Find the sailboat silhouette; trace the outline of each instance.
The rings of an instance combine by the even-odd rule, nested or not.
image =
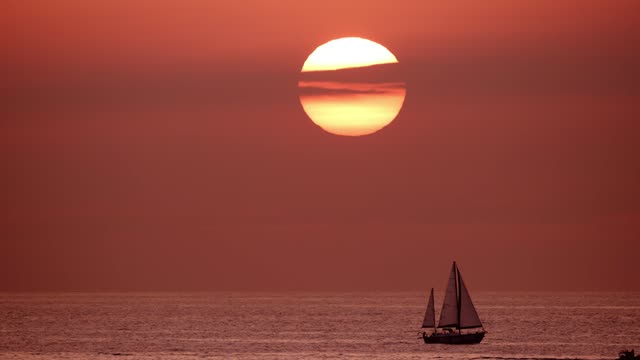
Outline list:
[[[438,323],[436,327],[433,292],[433,287],[431,290],[427,307],[423,321],[422,329],[427,329],[431,328],[434,330],[429,334],[425,331],[422,332],[422,337],[425,343],[429,344],[433,343],[446,344],[476,344],[481,342],[486,333],[481,322],[455,261],[452,266]]]

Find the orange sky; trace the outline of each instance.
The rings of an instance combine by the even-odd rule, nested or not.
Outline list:
[[[0,125],[0,157],[4,166],[0,253],[0,290],[286,290],[423,289],[442,286],[452,259],[458,260],[471,289],[640,290],[640,278],[632,265],[640,249],[640,169],[636,160],[640,147],[639,7],[635,1],[590,2],[546,1],[379,2],[342,0],[317,2],[278,1],[218,2],[204,1],[6,2],[0,16],[2,121]],[[408,95],[399,117],[381,132],[362,138],[341,138],[323,132],[306,117],[298,102],[298,72],[309,53],[320,44],[340,36],[361,36],[381,43],[399,58]]]
[[[101,63],[107,65],[130,65],[146,62],[165,64],[194,61],[219,66],[240,65],[259,68],[275,62],[299,66],[314,48],[330,39],[350,35],[359,35],[377,40],[385,45],[401,59],[412,58],[432,52],[429,56],[441,57],[459,51],[489,55],[509,49],[517,54],[523,50],[560,50],[568,47],[566,56],[576,47],[599,54],[596,44],[624,52],[631,52],[628,42],[638,38],[634,13],[637,7],[634,1],[583,1],[578,8],[569,1],[541,1],[513,4],[508,1],[473,2],[467,1],[449,4],[414,1],[382,1],[373,5],[366,1],[281,2],[277,4],[266,1],[248,1],[238,4],[203,1],[137,1],[87,2],[70,0],[55,5],[45,1],[25,3],[10,0],[2,16],[4,50],[24,61],[41,62],[30,56],[46,56],[46,63]]]

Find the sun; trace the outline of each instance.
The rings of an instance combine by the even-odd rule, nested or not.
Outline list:
[[[356,37],[348,37],[332,40],[319,46],[309,55],[302,68],[299,83],[300,101],[305,112],[314,123],[324,130],[335,135],[350,136],[360,136],[375,133],[390,124],[398,115],[403,105],[406,93],[405,85],[398,67],[398,60],[387,48],[373,41]]]
[[[347,37],[333,40],[332,40],[318,47],[309,55],[302,68],[302,72],[331,70],[335,70],[354,67],[358,67],[398,62],[397,58],[385,47],[377,43],[367,39],[356,37]]]

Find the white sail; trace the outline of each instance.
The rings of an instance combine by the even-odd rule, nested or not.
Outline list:
[[[464,329],[482,327],[482,324],[480,320],[476,310],[472,302],[468,291],[463,281],[461,275],[458,271],[458,278],[460,289],[460,321],[459,328]]]
[[[435,320],[434,299],[434,294],[433,289],[432,287],[430,294],[427,307],[423,321],[422,328],[435,328]]]
[[[456,276],[456,266],[454,261],[451,271],[446,290],[442,308],[438,325],[439,328],[450,327],[458,327],[458,306]]]

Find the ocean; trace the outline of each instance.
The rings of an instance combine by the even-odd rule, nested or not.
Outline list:
[[[259,359],[345,358],[350,359],[616,359],[619,351],[634,348],[640,352],[640,293],[577,292],[573,293],[513,292],[472,292],[473,300],[488,333],[483,342],[476,345],[426,345],[418,336],[428,293],[404,292],[334,293],[330,292],[254,293],[232,292],[206,293],[0,293],[0,359],[110,359],[121,357],[128,359],[196,359],[200,358]],[[436,294],[436,314],[443,299]]]

